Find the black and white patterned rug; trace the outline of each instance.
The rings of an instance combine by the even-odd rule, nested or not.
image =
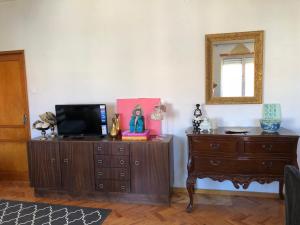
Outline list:
[[[98,225],[102,224],[104,220],[109,214],[112,211],[108,209],[103,209],[89,208],[69,206],[57,205],[52,205],[41,203],[23,202],[4,200],[0,200],[0,225],[70,225]]]

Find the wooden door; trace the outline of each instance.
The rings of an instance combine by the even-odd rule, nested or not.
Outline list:
[[[36,188],[41,188],[60,189],[61,185],[60,159],[59,154],[59,147],[58,143],[45,141],[33,141],[29,143],[30,176],[31,184]]]
[[[62,176],[62,183],[63,189],[74,193],[78,193],[94,191],[95,187],[94,163],[93,156],[93,143],[82,142],[76,141],[78,142],[64,142],[60,143],[60,153]]]
[[[0,52],[0,180],[28,180],[27,148],[27,142],[30,138],[29,127],[29,119],[26,80],[25,68],[24,51],[15,51],[13,52]]]
[[[168,145],[161,143],[132,143],[130,147],[131,169],[131,192],[135,193],[146,194],[168,194],[170,186],[169,157],[169,152]]]

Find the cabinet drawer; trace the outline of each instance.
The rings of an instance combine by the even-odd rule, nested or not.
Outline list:
[[[130,183],[127,181],[111,181],[111,191],[114,192],[130,192]]]
[[[111,168],[111,179],[116,180],[130,180],[130,170],[126,168]]]
[[[101,155],[96,155],[95,160],[95,167],[97,168],[106,167],[110,167],[111,163],[111,156]]]
[[[245,153],[280,153],[289,154],[296,153],[296,147],[294,143],[292,142],[278,142],[274,141],[264,142],[254,142],[248,141],[250,142],[245,142],[244,149]]]
[[[96,170],[96,174],[95,172],[96,179],[104,179],[121,180],[130,180],[130,176],[129,169],[125,168],[99,168],[97,169]]]
[[[111,168],[97,168],[95,174],[96,179],[110,179],[111,177]]]
[[[129,157],[127,156],[112,156],[111,159],[111,167],[115,167],[119,168],[122,167],[120,168],[125,168],[129,167]]]
[[[111,189],[111,181],[109,180],[101,180],[97,179],[96,182],[96,190],[98,191],[105,192],[109,192]]]
[[[203,153],[209,154],[214,153],[212,154],[221,153],[235,153],[239,150],[238,149],[239,138],[229,137],[225,139],[221,138],[197,137],[191,137],[191,149],[192,153],[200,154]]]
[[[109,155],[110,153],[110,148],[109,143],[103,143],[99,142],[99,143],[94,144],[94,153],[96,154]]]
[[[112,143],[112,155],[129,155],[129,144],[127,143]]]

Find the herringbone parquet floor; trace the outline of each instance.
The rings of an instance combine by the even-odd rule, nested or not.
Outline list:
[[[187,201],[187,196],[185,193],[173,194],[171,207],[165,206],[144,205],[119,203],[86,201],[72,201],[65,199],[36,198],[33,194],[33,190],[25,183],[0,182],[0,198],[5,199],[27,201],[46,202],[52,204],[77,205],[87,207],[109,208],[113,210],[110,216],[105,220],[104,225],[184,225],[284,225],[284,202],[277,199],[270,199],[251,197],[240,197],[213,195],[196,195],[196,203],[194,211],[190,214],[186,213],[185,209]]]

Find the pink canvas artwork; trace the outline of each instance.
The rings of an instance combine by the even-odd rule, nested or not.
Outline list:
[[[135,106],[139,104],[142,107],[144,115],[145,121],[145,128],[149,130],[150,130],[150,135],[161,135],[161,121],[159,121],[151,120],[151,114],[154,110],[154,105],[159,105],[161,101],[160,98],[135,98],[133,99],[117,99],[117,107],[116,111],[120,114],[120,126],[121,130],[128,130],[129,128],[129,124],[133,109],[135,108]]]

